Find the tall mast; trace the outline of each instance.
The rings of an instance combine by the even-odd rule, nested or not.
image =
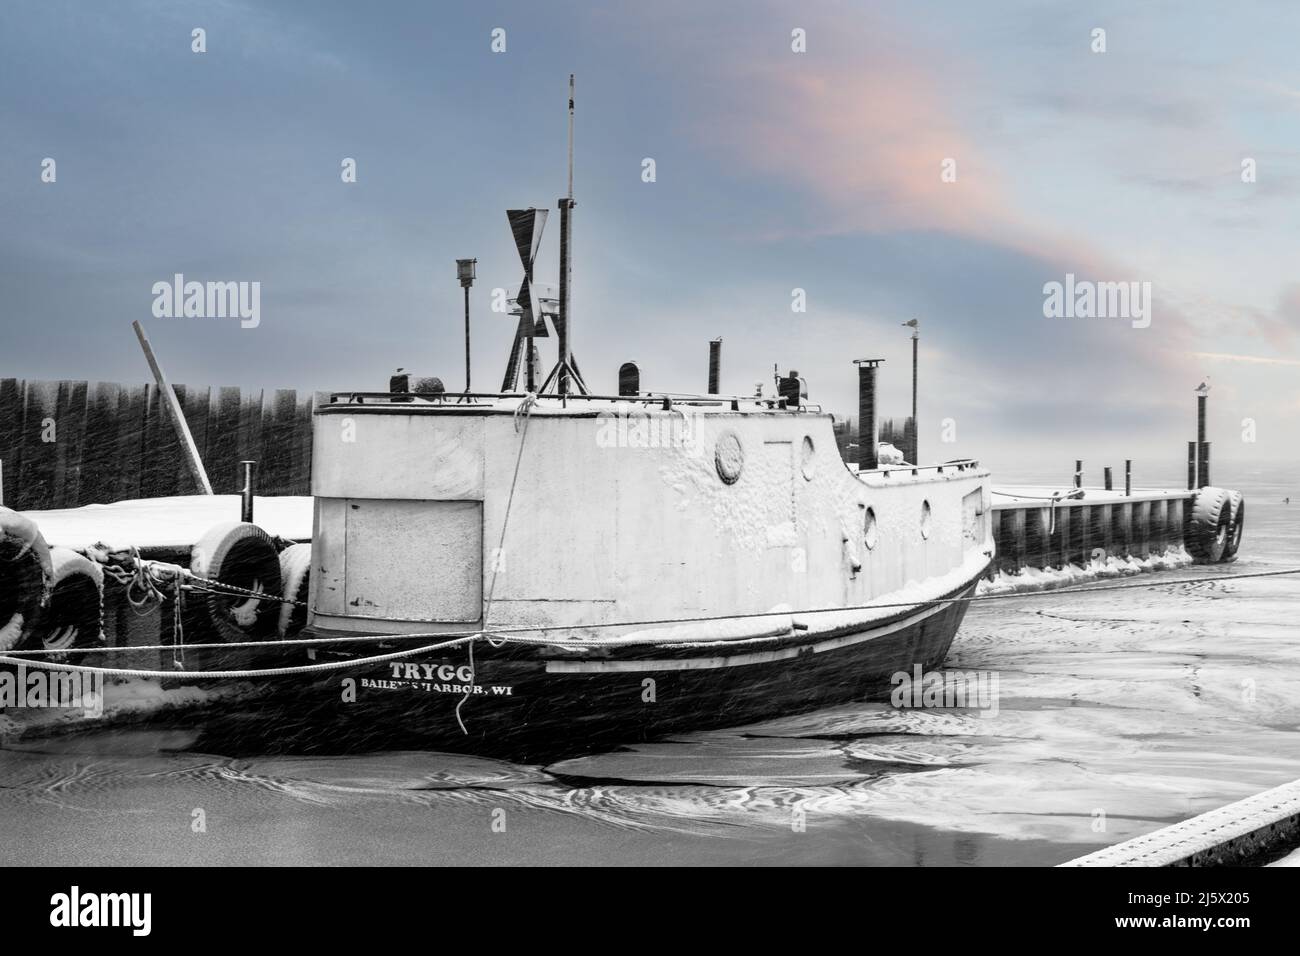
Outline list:
[[[558,343],[560,352],[557,387],[560,395],[568,394],[571,362],[569,335],[569,323],[571,307],[572,210],[575,205],[573,195],[574,75],[570,73],[569,82],[568,115],[568,195],[559,201],[561,240],[560,261]]]

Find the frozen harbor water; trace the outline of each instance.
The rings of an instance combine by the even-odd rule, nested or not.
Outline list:
[[[1242,558],[1228,568],[1193,567],[1158,572],[1160,587],[1129,592],[1020,594],[972,606],[945,669],[998,675],[997,712],[949,708],[898,710],[888,703],[857,705],[536,766],[408,749],[334,757],[205,752],[199,745],[204,715],[153,726],[11,745],[0,753],[0,847],[12,863],[604,863],[749,862],[1000,865],[1053,864],[1300,777],[1300,575],[1195,583],[1190,578],[1300,567],[1300,492],[1278,472],[1220,476],[1247,495],[1250,511]]]

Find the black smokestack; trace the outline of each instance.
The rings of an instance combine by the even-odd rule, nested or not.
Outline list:
[[[708,394],[719,394],[720,366],[722,338],[720,337],[710,341],[708,384]]]
[[[882,360],[857,360],[859,379],[858,471],[872,470],[878,467],[877,421],[876,416],[876,388],[877,368]]]

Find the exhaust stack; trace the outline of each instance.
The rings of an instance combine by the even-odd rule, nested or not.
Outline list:
[[[710,341],[709,348],[708,394],[720,394],[720,366],[722,337]]]
[[[876,406],[876,390],[877,368],[884,360],[874,359],[863,359],[853,362],[858,366],[859,386],[858,463],[859,471],[873,470],[878,467],[878,452]]]

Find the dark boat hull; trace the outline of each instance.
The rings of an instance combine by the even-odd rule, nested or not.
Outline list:
[[[272,719],[265,735],[240,727],[236,735],[244,744],[273,749],[324,751],[409,746],[511,755],[519,759],[540,758],[800,713],[839,703],[888,698],[896,674],[939,668],[969,606],[963,599],[891,615],[870,624],[767,640],[721,642],[705,650],[637,647],[558,655],[552,649],[514,644],[498,648],[475,642],[472,663],[468,647],[415,655],[395,661],[326,672],[305,685],[301,677],[279,679],[261,712]],[[974,591],[978,576],[943,597],[964,599]],[[340,660],[338,655],[319,651],[316,661]]]

